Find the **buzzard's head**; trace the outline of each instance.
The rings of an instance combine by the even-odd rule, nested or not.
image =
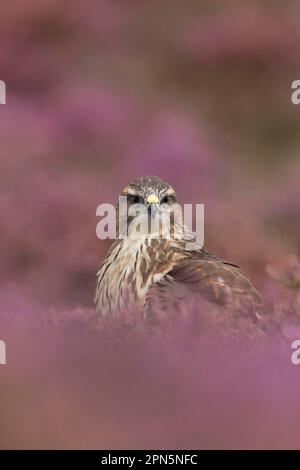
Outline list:
[[[121,194],[125,198],[126,206],[126,210],[120,218],[121,221],[127,223],[128,236],[136,235],[139,236],[144,235],[157,236],[166,235],[167,231],[170,235],[174,226],[174,212],[180,209],[174,189],[167,183],[160,178],[155,176],[148,176],[138,178],[124,188]]]

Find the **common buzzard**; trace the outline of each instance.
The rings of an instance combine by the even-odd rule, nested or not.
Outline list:
[[[237,265],[219,258],[198,245],[196,240],[189,238],[181,223],[174,219],[172,209],[179,206],[174,189],[159,177],[149,176],[136,179],[126,187],[121,194],[126,198],[128,209],[125,217],[128,225],[128,234],[123,238],[117,238],[111,247],[97,274],[98,279],[95,298],[97,309],[103,317],[116,316],[123,311],[135,313],[148,318],[160,312],[171,315],[189,306],[192,298],[194,304],[218,305],[219,311],[232,318],[241,317],[256,323],[264,306],[261,297]],[[152,218],[169,216],[171,226],[170,237],[164,237],[160,227],[147,233],[140,232],[140,236],[132,236],[133,229]],[[131,211],[138,206],[139,211]]]

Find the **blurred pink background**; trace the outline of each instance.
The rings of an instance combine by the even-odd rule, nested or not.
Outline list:
[[[1,448],[102,448],[171,447],[176,448],[291,447],[299,445],[299,414],[295,386],[299,386],[300,372],[290,365],[288,346],[274,355],[283,363],[279,374],[272,355],[246,370],[240,363],[221,365],[218,356],[205,363],[197,342],[189,357],[190,331],[174,345],[138,340],[135,344],[111,341],[92,311],[96,272],[110,244],[96,239],[96,207],[103,202],[115,203],[121,189],[135,177],[153,173],[173,184],[181,201],[206,204],[206,247],[242,266],[265,297],[270,312],[299,315],[300,198],[299,193],[300,108],[291,103],[291,83],[300,77],[300,48],[299,5],[297,1],[210,1],[104,1],[12,0],[2,7],[1,20],[0,78],[7,84],[7,105],[0,105],[0,181],[1,193],[0,338],[7,342],[8,364],[0,369]],[[54,332],[48,322],[57,323]]]

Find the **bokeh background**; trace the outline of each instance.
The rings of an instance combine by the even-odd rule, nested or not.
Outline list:
[[[299,434],[294,408],[295,369],[267,380],[260,369],[255,371],[238,406],[232,406],[230,380],[239,388],[240,364],[230,376],[206,377],[211,368],[200,362],[201,353],[186,358],[189,336],[167,351],[165,343],[129,346],[115,352],[93,312],[95,273],[110,244],[96,239],[96,207],[103,202],[116,202],[120,190],[138,175],[155,174],[173,184],[181,201],[206,204],[206,247],[241,266],[264,295],[270,312],[299,314],[300,199],[299,194],[300,108],[291,103],[291,83],[300,77],[300,8],[298,0],[167,1],[55,0],[11,0],[1,7],[0,79],[7,83],[7,104],[0,107],[0,180],[1,194],[0,337],[8,344],[8,365],[1,367],[1,443],[2,448],[83,447],[232,447],[297,446]],[[41,324],[67,324],[57,332],[40,333]],[[226,403],[210,393],[217,385],[225,388]],[[286,383],[271,407],[269,399],[276,385]],[[272,426],[275,409],[283,409],[276,417],[277,427]],[[256,427],[256,419],[263,420],[265,426]]]

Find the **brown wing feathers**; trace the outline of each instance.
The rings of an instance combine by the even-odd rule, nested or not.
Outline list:
[[[263,308],[263,302],[260,296],[249,281],[236,266],[213,258],[207,259],[198,259],[194,260],[188,259],[175,266],[161,282],[151,287],[149,293],[147,301],[149,310],[153,309],[154,305],[164,308],[169,305],[180,302],[188,303],[190,296],[194,299],[198,296],[216,304],[225,307],[227,314],[233,315],[237,312],[250,317],[252,321],[257,321]]]

